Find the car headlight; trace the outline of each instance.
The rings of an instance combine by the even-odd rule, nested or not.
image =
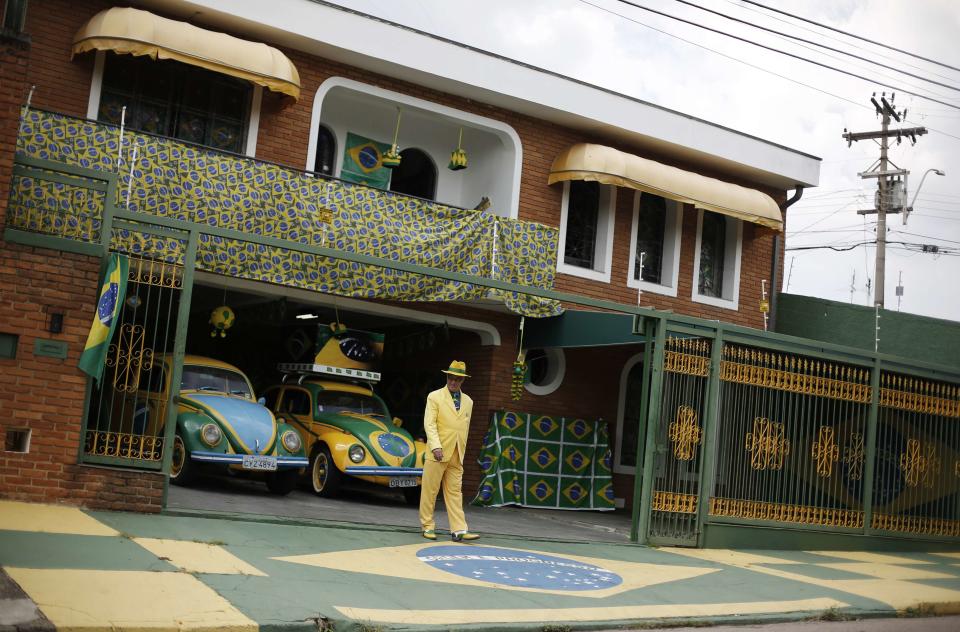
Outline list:
[[[288,430],[283,433],[281,437],[282,444],[287,451],[293,453],[298,452],[301,448],[301,439],[298,433],[292,430]]]
[[[222,432],[218,425],[213,423],[206,423],[201,429],[201,438],[204,443],[210,447],[216,446],[221,440],[222,436]]]
[[[348,454],[351,461],[355,463],[359,463],[363,461],[365,457],[365,451],[363,447],[359,445],[355,444],[349,448]]]

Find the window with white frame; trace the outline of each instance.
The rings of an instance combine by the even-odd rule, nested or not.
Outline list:
[[[595,182],[571,181],[565,183],[561,214],[560,243],[557,271],[609,283],[612,257],[613,221],[616,194],[615,188]]]
[[[740,262],[742,246],[742,222],[733,218],[713,212],[700,210],[698,221],[692,300],[699,302],[737,310],[739,290]]]
[[[635,197],[632,224],[628,286],[671,296],[677,296],[677,282],[679,274],[680,241],[682,229],[682,205],[678,202],[645,192],[638,192]]]
[[[244,151],[253,90],[250,83],[204,69],[169,60],[161,60],[109,53],[105,55],[97,117],[99,121],[120,125],[122,107],[127,107],[125,123],[129,128],[188,141],[214,148],[239,153]]]

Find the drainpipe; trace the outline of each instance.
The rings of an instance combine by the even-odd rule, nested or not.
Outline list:
[[[771,271],[769,327],[770,330],[775,330],[777,311],[778,297],[778,266],[777,264],[780,253],[780,234],[776,233],[774,236],[771,266]],[[785,215],[786,209],[801,199],[803,193],[804,187],[798,183],[794,195],[778,206],[784,215],[784,220],[786,219]]]

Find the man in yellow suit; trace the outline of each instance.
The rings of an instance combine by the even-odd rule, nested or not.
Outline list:
[[[480,536],[468,531],[463,509],[462,490],[463,463],[473,404],[472,399],[460,390],[467,375],[465,362],[453,361],[448,370],[442,372],[446,374],[446,386],[430,393],[427,398],[424,419],[428,452],[424,463],[419,513],[423,537],[433,541],[437,539],[434,515],[435,505],[438,492],[442,486],[452,539],[456,542],[475,540]]]

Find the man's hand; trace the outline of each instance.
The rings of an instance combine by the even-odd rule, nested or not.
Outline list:
[[[443,452],[441,448],[437,448],[432,450],[432,453],[436,461],[442,461],[443,457]]]

